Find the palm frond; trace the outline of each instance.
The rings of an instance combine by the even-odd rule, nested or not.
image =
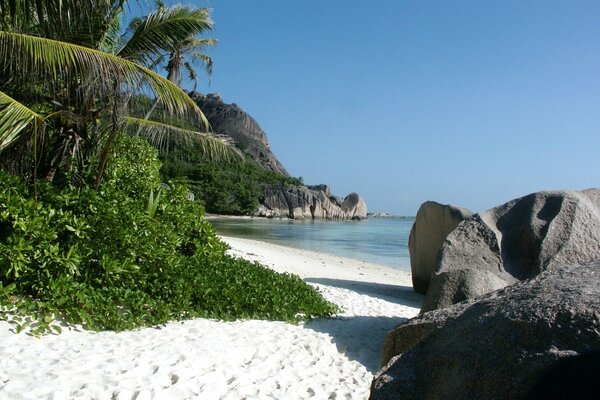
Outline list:
[[[203,155],[213,160],[227,160],[238,159],[242,157],[238,151],[233,145],[231,138],[224,136],[218,136],[207,133],[180,128],[175,126],[156,121],[131,117],[124,117],[122,124],[122,128],[130,133],[139,135],[146,138],[146,140],[161,151],[166,152],[173,148],[184,147],[189,147],[195,141],[200,144]]]
[[[181,43],[206,31],[211,30],[213,25],[207,9],[184,6],[175,6],[167,8],[160,8],[142,19],[134,19],[130,25],[131,37],[117,53],[120,57],[147,63],[164,52],[169,52],[180,47]]]
[[[120,14],[116,13],[113,17],[112,20],[107,22],[106,28],[103,33],[103,35],[99,41],[97,48],[102,51],[113,54],[116,53],[119,46],[121,37],[120,33],[121,31],[121,27]]]
[[[192,63],[200,62],[203,66],[208,76],[208,84],[210,87],[213,70],[213,59],[209,56],[203,53],[207,46],[214,47],[219,40],[212,38],[202,38],[200,39],[194,38],[187,43],[183,51],[190,54]],[[194,82],[194,91],[196,90],[197,80],[197,74],[192,71],[192,65],[188,63],[184,64],[190,75],[190,79]]]
[[[96,48],[116,16],[122,12],[126,0],[0,0],[0,13],[2,17],[2,30],[20,33],[26,32],[53,39],[81,45]]]
[[[79,81],[87,77],[93,77],[97,82],[105,84],[110,81],[126,90],[140,90],[147,86],[151,89],[167,110],[171,113],[181,115],[187,114],[198,119],[208,128],[208,122],[203,113],[187,94],[174,84],[158,74],[138,64],[114,55],[97,50],[64,42],[24,34],[0,32],[0,59],[6,60],[11,73],[57,81],[69,79]],[[121,86],[126,85],[128,89]]]
[[[198,79],[198,75],[194,68],[193,67],[189,62],[184,62],[184,66],[188,73],[188,79],[194,83],[193,87],[192,92],[195,92],[197,87]],[[210,77],[209,80],[210,82]]]
[[[209,77],[209,81],[212,76],[213,68],[213,61],[211,57],[201,53],[193,52],[192,55],[194,61],[199,61],[203,64],[206,71]]]
[[[0,152],[5,149],[18,139],[25,133],[29,133],[35,135],[42,132],[44,125],[44,118],[30,109],[4,93],[0,91]]]
[[[165,54],[162,54],[158,56],[149,63],[147,67],[152,70],[155,70],[161,63],[165,62],[165,61],[167,57]]]
[[[193,40],[189,41],[188,46],[193,49],[197,51],[201,51],[207,48],[208,47],[215,47],[218,42],[218,39],[214,38],[194,38]]]

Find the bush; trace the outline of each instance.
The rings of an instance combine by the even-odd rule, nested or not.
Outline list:
[[[30,187],[20,179],[0,172],[0,302],[4,307],[4,318],[15,313],[33,316],[37,324],[34,333],[43,333],[57,328],[53,321],[59,316],[90,329],[120,330],[194,317],[209,317],[222,319],[259,318],[292,321],[330,315],[337,310],[313,289],[295,276],[278,274],[259,265],[225,255],[226,246],[217,238],[213,227],[202,218],[204,211],[199,203],[187,200],[187,188],[173,184],[162,190],[155,212],[148,213],[149,191],[158,192],[158,163],[154,152],[142,141],[126,138],[119,143],[107,174],[107,180],[98,191],[87,188],[59,187],[39,183],[37,204]],[[19,330],[28,324],[18,316],[14,321]]]
[[[163,157],[164,164],[161,170],[162,176],[167,180],[174,180],[184,183],[195,194],[197,199],[203,202],[208,212],[220,214],[245,215],[250,215],[254,213],[264,198],[264,186],[285,183],[299,185],[303,183],[299,179],[283,176],[277,173],[266,170],[256,162],[247,159],[242,161],[218,163],[203,159],[192,148],[186,153],[171,154]]]

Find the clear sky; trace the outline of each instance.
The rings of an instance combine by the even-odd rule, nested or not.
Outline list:
[[[210,52],[215,64],[211,88],[202,81],[201,92],[219,92],[227,103],[235,102],[255,118],[268,135],[272,150],[293,176],[302,176],[307,184],[327,183],[340,196],[355,191],[362,195],[371,211],[414,215],[422,202],[429,200],[460,205],[479,212],[535,191],[557,189],[581,189],[600,185],[600,1],[527,1],[279,0],[195,0],[188,3],[212,8],[218,46]]]

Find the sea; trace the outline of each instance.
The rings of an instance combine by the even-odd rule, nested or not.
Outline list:
[[[410,263],[408,249],[408,239],[411,228],[414,222],[414,217],[399,217],[371,218],[361,221],[344,221],[294,220],[282,219],[213,217],[208,220],[216,227],[217,233],[226,236],[251,239],[307,250],[331,254],[405,270],[410,272]]]

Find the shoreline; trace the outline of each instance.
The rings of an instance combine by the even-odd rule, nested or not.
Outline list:
[[[268,217],[253,215],[231,215],[221,214],[205,213],[204,217],[206,220],[215,219],[255,219],[253,218],[262,219],[268,219],[291,220],[295,220],[287,217]],[[389,213],[367,213],[366,219],[372,218],[377,219],[412,219],[416,218],[415,216],[395,214]],[[317,219],[319,220],[335,222],[339,220]],[[352,221],[348,219],[347,221]]]
[[[276,399],[333,398],[368,399],[373,374],[379,369],[380,355],[385,334],[402,322],[418,314],[422,297],[412,291],[410,273],[374,264],[247,239],[221,237],[231,246],[230,255],[256,261],[278,272],[295,273],[317,289],[324,297],[340,306],[344,311],[333,318],[314,320],[301,324],[256,320],[244,320],[229,322],[206,319],[196,319],[118,333],[81,331],[73,327],[65,327],[61,335],[48,335],[38,339],[14,332],[8,323],[0,321],[0,398],[31,399],[105,398],[126,399],[210,399],[271,398]]]
[[[363,221],[359,222],[353,221],[285,220],[256,217],[225,216],[211,215],[206,220],[216,228],[217,236],[246,239],[285,247],[289,249],[296,249],[343,257],[353,262],[371,264],[403,271],[410,271],[410,262],[407,248],[399,242],[405,234],[407,223],[402,222],[384,223]],[[350,248],[349,240],[355,240],[361,244]],[[397,236],[392,237],[390,232],[396,232]],[[383,224],[381,230],[377,227]],[[299,233],[297,237],[295,232]]]
[[[254,239],[248,239],[228,236],[218,235],[220,239],[230,246],[229,254],[257,262],[278,272],[284,272],[293,273],[308,282],[319,283],[318,281],[327,282],[331,285],[335,284],[346,289],[390,295],[400,294],[408,291],[412,294],[412,277],[410,272],[392,267],[349,258],[327,253],[316,252]],[[397,286],[396,290],[392,286]]]
[[[213,214],[205,213],[204,218],[204,219],[208,221],[216,219],[227,219],[250,220],[255,218],[264,219],[268,219],[265,217],[252,216],[242,215],[233,215]]]

